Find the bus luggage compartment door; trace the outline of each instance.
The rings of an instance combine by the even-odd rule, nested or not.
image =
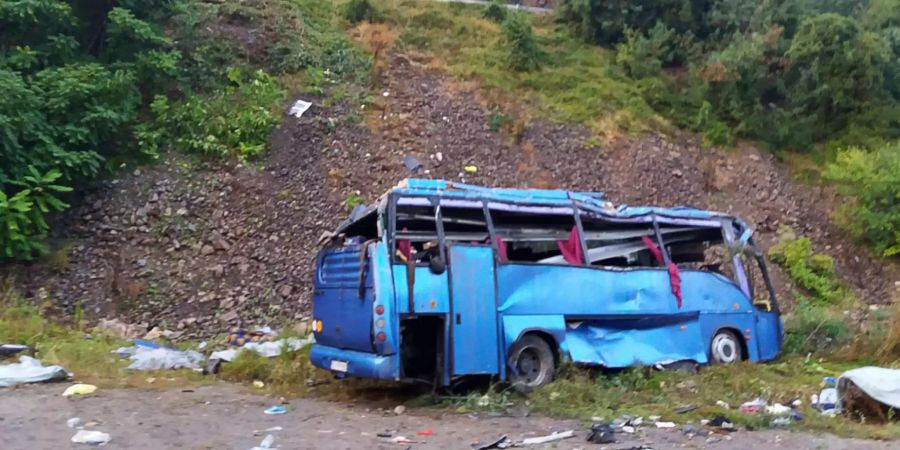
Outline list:
[[[449,267],[451,283],[451,321],[452,375],[481,374],[497,374],[499,369],[497,314],[495,283],[495,273],[493,249],[489,246],[467,245],[452,245],[449,249]]]

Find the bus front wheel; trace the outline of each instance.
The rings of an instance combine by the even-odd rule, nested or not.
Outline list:
[[[510,380],[514,389],[519,392],[524,393],[530,392],[536,388],[552,381],[555,371],[555,361],[553,352],[545,340],[536,335],[527,334],[519,339],[511,348],[509,354],[509,360]]]
[[[721,330],[716,333],[711,342],[710,353],[710,359],[713,364],[733,364],[739,362],[743,359],[742,346],[737,336],[734,332],[727,330]]]

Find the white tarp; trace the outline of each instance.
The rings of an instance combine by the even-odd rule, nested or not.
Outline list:
[[[54,380],[63,380],[68,377],[68,373],[61,367],[56,365],[48,366],[42,366],[41,362],[28,356],[22,355],[19,359],[19,363],[0,365],[0,387],[7,387],[14,386],[18,384],[40,382]]]
[[[229,362],[236,358],[239,351],[245,349],[254,351],[264,357],[274,357],[280,355],[285,347],[289,352],[297,351],[315,342],[313,335],[311,334],[304,339],[294,338],[288,338],[279,340],[260,343],[250,342],[241,347],[214,352],[210,355],[210,359],[219,359],[223,361]]]
[[[845,380],[851,381],[861,390],[874,399],[879,402],[895,408],[900,408],[900,369],[891,369],[875,367],[864,367],[846,371],[839,377],[837,385],[839,399],[843,397],[846,386]]]

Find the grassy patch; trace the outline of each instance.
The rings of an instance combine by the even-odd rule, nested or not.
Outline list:
[[[432,64],[463,80],[474,80],[487,90],[495,92],[526,106],[532,114],[562,121],[581,123],[604,135],[615,134],[622,131],[638,131],[662,125],[663,121],[643,99],[641,84],[628,78],[616,64],[614,52],[586,44],[564,31],[557,30],[549,17],[536,16],[534,26],[538,44],[545,52],[540,70],[518,71],[508,65],[508,55],[501,26],[482,16],[484,8],[410,0],[391,0],[384,3],[390,23],[399,30],[401,46],[404,50],[429,56]]]
[[[810,395],[820,393],[824,376],[836,376],[846,370],[859,366],[862,362],[846,363],[791,357],[776,363],[762,364],[743,363],[733,366],[712,366],[702,368],[699,373],[663,372],[647,368],[636,368],[614,373],[600,373],[571,366],[565,367],[557,380],[526,398],[504,391],[492,391],[486,395],[478,393],[455,401],[462,410],[507,410],[512,407],[525,405],[535,412],[555,417],[580,419],[590,423],[595,416],[610,421],[623,415],[643,416],[646,421],[649,416],[661,416],[661,421],[671,421],[681,424],[691,423],[699,425],[701,420],[723,415],[738,426],[756,429],[771,427],[771,416],[741,414],[737,410],[741,403],[761,397],[772,403],[788,404],[797,398],[804,402],[799,408],[803,416],[803,421],[790,425],[792,429],[823,431],[844,436],[891,439],[900,437],[900,424],[867,425],[842,417],[831,418],[823,416],[809,406]],[[676,414],[673,409],[693,404],[698,408],[685,414]],[[728,407],[719,405],[719,401],[726,403]]]

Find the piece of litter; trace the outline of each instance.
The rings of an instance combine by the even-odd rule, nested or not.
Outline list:
[[[648,420],[653,421],[659,421],[661,418],[661,416],[657,415],[650,415],[652,416],[648,416]]]
[[[109,434],[98,431],[80,430],[71,438],[71,442],[93,445],[104,445],[112,439]]]
[[[757,398],[751,401],[745,402],[739,407],[739,412],[746,414],[756,414],[761,412],[766,405],[765,399]]]
[[[625,432],[630,434],[635,432],[635,428],[632,426],[623,426],[622,429]]]
[[[392,443],[399,444],[407,444],[412,443],[414,442],[410,440],[403,436],[399,436],[395,437],[390,440]]]
[[[464,171],[470,173],[475,173],[478,171],[478,167],[474,165],[468,165],[464,167]]]
[[[524,439],[522,442],[523,445],[531,445],[542,444],[574,437],[574,430],[568,430],[561,432],[555,432],[549,435],[545,436]]]
[[[716,405],[721,407],[725,409],[730,409],[730,405],[727,403],[721,400],[717,400],[719,401],[716,401]]]
[[[401,160],[403,164],[409,171],[413,173],[417,173],[422,167],[421,162],[416,158],[409,155],[405,155]]]
[[[298,99],[291,107],[288,114],[297,118],[301,118],[306,111],[311,107],[312,103],[308,102]]]
[[[770,406],[765,406],[765,412],[768,414],[778,416],[785,415],[791,412],[791,408],[787,406],[778,403]]]
[[[389,97],[390,94],[389,91],[384,91],[382,95],[384,96],[382,97]]]
[[[405,412],[406,408],[406,407],[402,405],[398,405],[398,406],[394,408],[393,412],[397,415],[401,415]]]
[[[197,347],[200,350],[202,350],[206,348],[208,344],[207,343],[206,341],[203,341],[199,343]]]
[[[684,414],[691,411],[695,410],[699,407],[698,406],[693,404],[688,404],[690,405],[686,405],[673,409],[673,411],[677,414]]]
[[[254,380],[252,384],[254,387],[260,389],[265,387],[265,383],[261,381],[257,380]]]
[[[655,424],[656,428],[673,428],[677,425],[676,424],[672,422],[656,422]]]
[[[94,385],[86,384],[77,384],[70,386],[63,392],[62,396],[66,397],[88,395],[95,392],[98,388]]]
[[[416,432],[417,435],[424,436],[432,436],[433,434],[433,430],[429,429],[424,429],[426,430],[420,430]]]
[[[68,419],[66,423],[68,428],[73,428],[77,427],[80,423],[81,419],[77,417],[72,418]]]
[[[614,430],[609,424],[595,424],[591,426],[591,431],[586,441],[593,443],[600,444],[615,443],[615,437]]]
[[[48,366],[42,366],[41,362],[28,356],[23,355],[19,357],[19,363],[0,365],[0,387],[8,387],[26,383],[33,383],[46,381],[67,379],[68,373],[61,367],[56,365]]]
[[[507,435],[502,435],[499,439],[482,444],[473,444],[472,446],[474,450],[504,449],[510,447],[511,445],[508,439]]]
[[[264,410],[264,413],[268,415],[278,415],[287,413],[287,409],[285,406],[281,405],[277,405],[271,407]]]

